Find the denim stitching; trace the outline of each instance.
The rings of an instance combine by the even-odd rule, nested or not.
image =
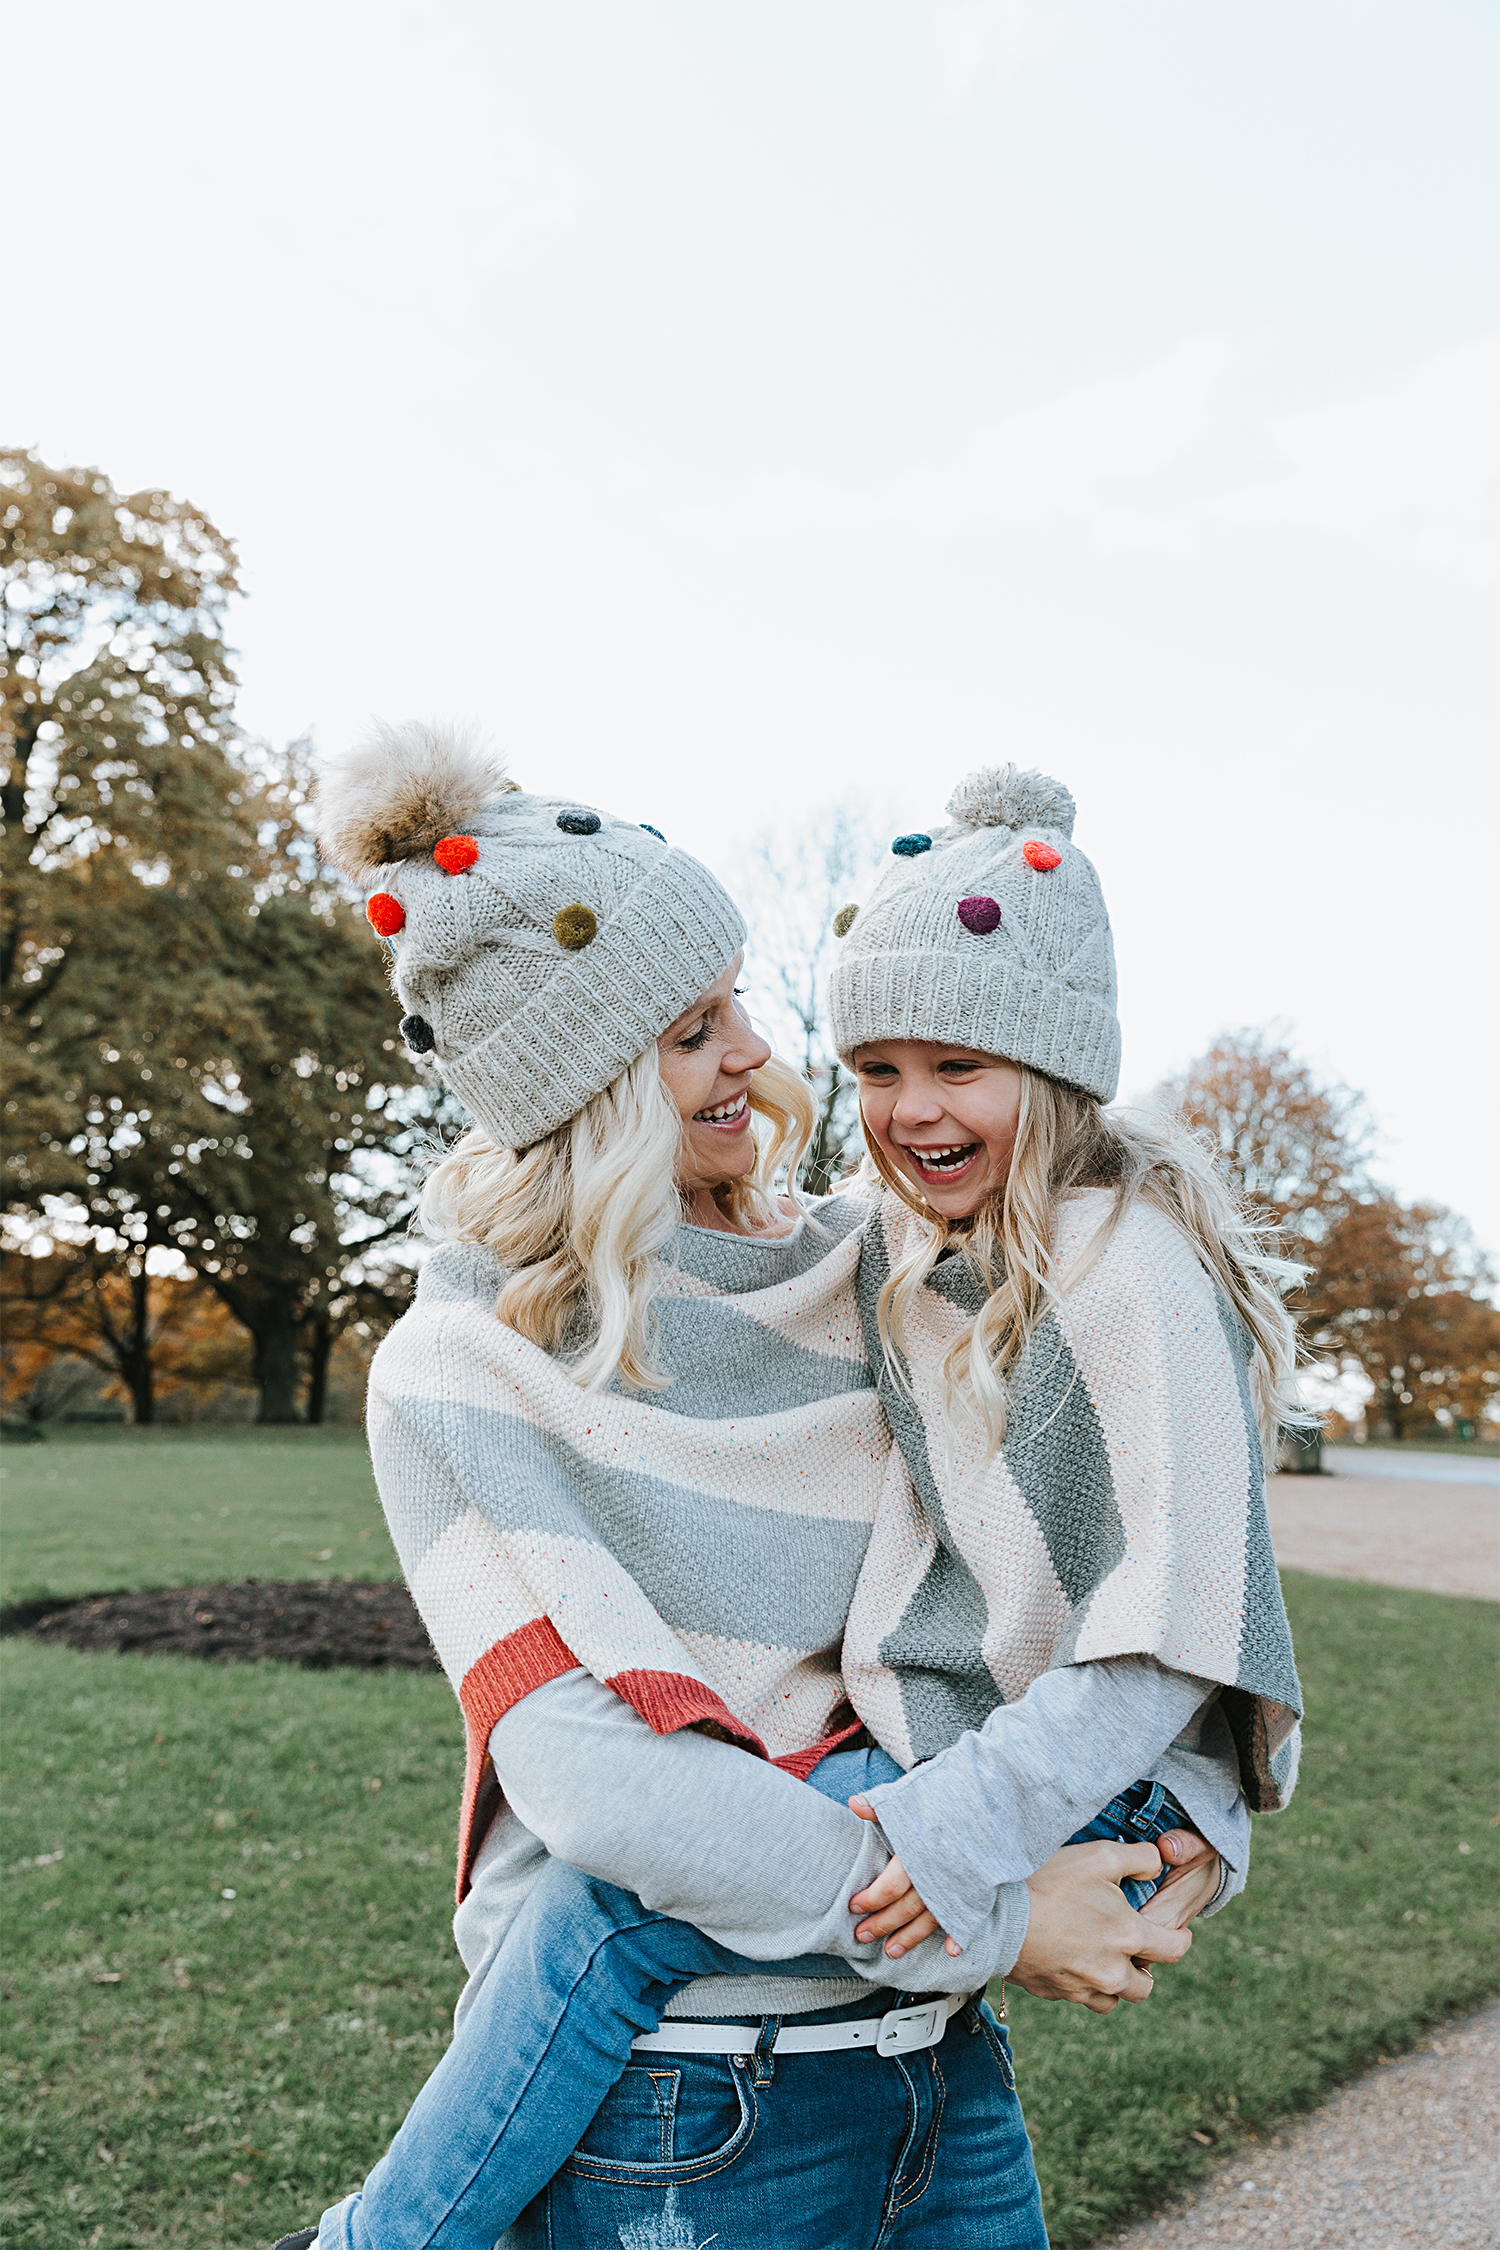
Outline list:
[[[691,2184],[729,2167],[740,2158],[752,2138],[758,2122],[758,2109],[752,2085],[736,2071],[733,2078],[741,2101],[742,2114],[739,2127],[729,2140],[703,2158],[675,2160],[663,2166],[639,2166],[597,2157],[579,2159],[576,2153],[568,2158],[561,2169],[569,2176],[608,2184],[645,2187],[673,2184]]]
[[[998,2040],[981,2014],[979,2018],[979,2026],[988,2049],[1000,2070],[1002,2078],[1008,2092],[1013,2094],[1017,2091],[1014,2070],[1007,2042]]]
[[[928,2061],[935,2083],[935,2095],[933,2115],[928,2135],[924,2175],[897,2207],[898,2211],[904,2211],[921,2198],[931,2184],[938,2150],[940,2129],[946,2100],[946,2083],[941,2072],[935,2050],[929,2050]]]
[[[895,2182],[899,2181],[904,2163],[913,2144],[920,2122],[920,2103],[917,2090],[905,2063],[898,2054],[887,2058],[901,2075],[907,2091],[909,2126],[892,2168],[891,2182],[883,2199],[881,2221],[873,2250],[884,2250],[901,2208],[896,2198]]]

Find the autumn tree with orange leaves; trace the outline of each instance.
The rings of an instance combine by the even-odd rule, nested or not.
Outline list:
[[[1405,1205],[1373,1183],[1369,1171],[1370,1122],[1362,1099],[1345,1087],[1328,1085],[1275,1034],[1246,1030],[1226,1035],[1159,1093],[1216,1151],[1221,1168],[1247,1206],[1276,1225],[1284,1253],[1306,1265],[1307,1281],[1292,1297],[1308,1352],[1330,1372],[1361,1372],[1372,1387],[1371,1415],[1397,1439],[1431,1423],[1439,1413],[1477,1426],[1500,1399],[1500,1316],[1487,1294],[1494,1279],[1465,1222],[1435,1204]]]

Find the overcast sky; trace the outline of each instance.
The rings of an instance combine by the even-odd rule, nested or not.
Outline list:
[[[509,748],[518,778],[653,822],[734,880],[745,837],[852,795],[894,833],[933,821],[965,770],[1011,757],[1068,781],[1117,926],[1127,1091],[1144,1090],[1229,1026],[1279,1020],[1323,1069],[1368,1091],[1384,1130],[1383,1170],[1402,1192],[1455,1203],[1498,1248],[1494,986],[1496,9],[1477,0],[972,0],[483,0],[9,3],[9,438],[193,497],[240,543],[248,598],[234,619],[250,728],[340,745],[372,714],[477,717]]]

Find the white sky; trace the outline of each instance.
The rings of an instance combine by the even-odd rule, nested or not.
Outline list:
[[[1116,921],[1129,1092],[1184,1062],[1224,1026],[1280,1020],[1320,1065],[1371,1095],[1396,1186],[1456,1204],[1500,1247],[1494,1144],[1495,282],[1495,8],[1478,0],[977,0],[947,7],[895,0],[338,0],[82,0],[43,9],[7,0],[10,334],[4,429],[47,455],[191,494],[240,544],[250,598],[236,618],[249,727],[341,744],[370,714],[478,716],[510,749],[518,778],[652,821],[734,881],[744,838],[851,795],[897,832],[933,820],[962,772],[1009,756],[1067,779]]]

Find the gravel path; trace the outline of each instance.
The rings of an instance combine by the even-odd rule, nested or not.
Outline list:
[[[1479,1486],[1338,1476],[1277,1475],[1268,1481],[1268,1500],[1275,1557],[1283,1567],[1401,1587],[1493,1599],[1500,1598],[1500,1490]]]
[[[1410,2055],[1351,2085],[1315,2113],[1258,2144],[1246,2144],[1199,2190],[1124,2233],[1101,2239],[1129,2250],[1198,2250],[1200,2246],[1251,2246],[1259,2250],[1495,2250],[1500,2241],[1500,2007],[1493,2004],[1472,2017],[1442,2027]]]

